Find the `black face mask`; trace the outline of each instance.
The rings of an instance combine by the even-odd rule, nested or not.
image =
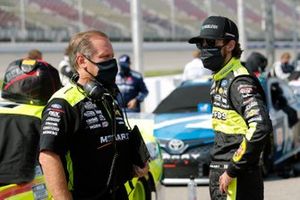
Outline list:
[[[102,62],[96,63],[86,57],[88,60],[99,68],[99,70],[96,76],[95,75],[95,79],[106,87],[110,87],[114,85],[115,84],[115,80],[118,70],[117,62],[116,59],[112,59]]]
[[[127,78],[130,74],[130,69],[129,64],[125,63],[120,63],[120,75],[122,76],[126,76]]]
[[[204,67],[214,72],[218,72],[223,66],[225,59],[222,55],[221,52],[222,47],[211,47],[201,48],[201,54],[200,59],[202,60]]]

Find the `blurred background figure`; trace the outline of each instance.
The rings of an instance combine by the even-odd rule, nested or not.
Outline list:
[[[275,76],[281,79],[286,80],[287,80],[290,75],[294,72],[294,67],[290,62],[291,57],[290,53],[286,52],[285,52],[281,55],[280,60],[280,61],[275,62],[273,66],[273,76]]]
[[[33,49],[29,51],[27,57],[28,59],[41,60],[43,59],[42,52],[37,49]]]
[[[294,61],[293,60],[293,65],[295,69],[295,71],[300,71],[300,53],[298,53]]]
[[[198,50],[194,50],[192,56],[193,54],[193,60],[192,60],[185,65],[183,73],[182,81],[192,80],[196,79],[207,78],[211,75],[211,73],[208,69],[204,68],[202,61],[200,58],[201,52]]]
[[[69,51],[70,51],[68,47],[65,49],[64,56],[63,60],[61,60],[58,66],[58,68],[60,76],[61,81],[63,85],[66,85],[69,81],[71,77],[72,77],[74,73],[70,64],[69,57]]]
[[[258,52],[252,52],[248,58],[247,59],[245,64],[247,69],[251,72],[255,74],[255,76],[259,78],[260,77],[266,77],[266,73],[265,70],[267,66],[268,62],[267,58],[262,54]]]
[[[127,55],[123,55],[119,57],[119,66],[120,68],[116,78],[116,83],[120,91],[120,95],[118,95],[118,101],[120,104],[121,108],[129,112],[139,112],[141,111],[141,107],[140,105],[148,95],[148,90],[144,82],[142,74],[135,71],[130,68],[131,62],[130,57]]]

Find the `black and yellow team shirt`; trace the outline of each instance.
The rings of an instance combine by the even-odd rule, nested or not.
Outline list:
[[[105,189],[114,154],[111,116],[108,112],[111,108],[111,102],[102,103],[103,101],[96,102],[91,100],[84,95],[84,91],[77,85],[69,84],[54,94],[54,95],[44,110],[42,120],[40,147],[40,151],[47,150],[54,152],[60,156],[65,168],[69,184],[69,188],[75,197],[90,198],[98,196]],[[129,149],[129,133],[119,108],[114,111],[116,118],[116,134],[117,148],[119,156],[116,162],[113,177],[114,182],[120,185],[125,183],[128,179],[131,171]]]
[[[39,134],[41,119],[41,114],[44,107],[39,106],[15,103],[8,101],[0,103],[0,185],[17,184],[32,181],[35,174],[35,167],[37,164],[38,147],[40,135]]]
[[[236,177],[236,176],[249,168],[258,166],[260,156],[267,138],[272,131],[272,125],[270,120],[263,90],[258,80],[248,72],[246,68],[242,66],[238,59],[232,58],[227,65],[223,67],[220,71],[213,76],[213,84],[211,89],[212,105],[213,103],[212,124],[215,135],[215,143],[212,152],[212,163],[229,164],[227,171],[231,177]]]

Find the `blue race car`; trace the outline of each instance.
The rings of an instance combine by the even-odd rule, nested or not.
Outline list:
[[[155,116],[154,136],[158,138],[161,146],[164,163],[164,170],[162,183],[167,185],[178,184],[187,184],[191,175],[193,176],[198,184],[204,184],[208,183],[208,177],[210,157],[210,149],[212,148],[214,140],[214,134],[211,125],[211,109],[210,92],[211,82],[186,82],[178,87],[158,105],[156,109],[154,110]]]
[[[211,82],[190,81],[184,83],[178,87],[158,105],[154,112],[155,115],[154,136],[158,138],[161,147],[164,164],[163,168],[164,172],[162,183],[168,185],[178,185],[187,184],[192,175],[198,184],[208,184],[208,178],[210,158],[210,151],[214,142],[214,134],[211,125],[211,105],[210,92]],[[271,135],[270,139],[261,156],[261,162],[263,166],[263,172],[266,176],[270,171],[274,169],[284,174],[289,173],[296,158],[300,151],[300,125],[298,117],[300,114],[300,103],[289,86],[285,82],[278,79],[273,78],[271,79],[262,79],[261,83],[265,91],[271,119],[274,131]]]

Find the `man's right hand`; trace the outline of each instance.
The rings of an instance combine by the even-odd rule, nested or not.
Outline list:
[[[149,164],[148,162],[146,163],[144,168],[141,168],[135,165],[133,165],[134,175],[136,177],[142,177],[146,175],[149,171]]]

